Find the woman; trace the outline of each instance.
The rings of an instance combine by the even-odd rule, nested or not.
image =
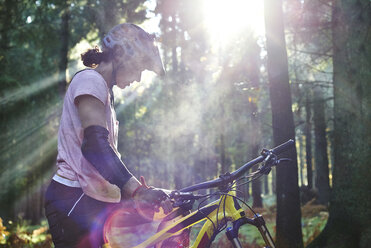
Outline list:
[[[166,214],[173,209],[166,193],[162,190],[147,186],[142,177],[140,182],[132,175],[120,159],[120,155],[117,150],[117,143],[118,123],[113,106],[113,97],[112,88],[115,84],[120,88],[124,88],[134,81],[141,81],[141,71],[146,69],[151,70],[160,75],[164,74],[162,62],[152,36],[139,27],[133,24],[121,24],[114,27],[104,38],[102,42],[102,53],[97,48],[91,49],[81,55],[84,65],[95,68],[81,71],[74,76],[66,93],[58,136],[58,150],[57,163],[58,169],[46,193],[45,209],[53,241],[56,247],[98,247],[102,245],[102,228],[107,212],[116,207],[123,198],[132,198],[141,204],[161,206]]]

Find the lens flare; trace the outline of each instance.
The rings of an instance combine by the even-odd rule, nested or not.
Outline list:
[[[157,227],[159,223],[145,218],[138,213],[136,208],[134,208],[134,204],[131,200],[122,202],[120,207],[110,213],[109,217],[105,221],[103,230],[104,238],[104,243],[109,243],[111,247],[131,247],[135,246],[139,244],[151,236],[156,233]]]

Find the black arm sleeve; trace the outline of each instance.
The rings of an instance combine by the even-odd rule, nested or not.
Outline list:
[[[99,126],[93,125],[95,126],[90,126],[84,129],[84,137],[81,148],[83,156],[92,164],[105,179],[111,183],[117,185],[121,189],[132,176],[132,175],[120,159],[112,148],[108,140],[108,136],[109,132],[105,127]]]

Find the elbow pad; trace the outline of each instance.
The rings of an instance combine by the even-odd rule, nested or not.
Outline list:
[[[112,148],[108,140],[109,131],[105,128],[101,126],[93,125],[95,126],[90,126],[84,129],[84,138],[82,143],[81,150],[83,155],[98,171],[105,179],[111,183],[117,185],[121,189],[132,176],[132,175],[118,156]]]

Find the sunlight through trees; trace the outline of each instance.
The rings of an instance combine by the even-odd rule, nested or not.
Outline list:
[[[167,75],[161,78],[148,71],[142,72],[142,83],[135,83],[123,90],[114,87],[116,113],[120,123],[118,148],[124,162],[134,175],[146,177],[151,185],[172,189],[181,188],[194,183],[215,178],[223,173],[234,170],[258,155],[263,147],[272,147],[291,138],[296,140],[296,148],[286,155],[293,161],[273,171],[265,179],[239,187],[239,194],[244,194],[248,203],[271,214],[269,222],[275,227],[277,247],[302,247],[314,239],[323,228],[327,219],[326,211],[330,211],[329,224],[311,247],[336,247],[332,244],[338,237],[337,247],[366,247],[370,240],[370,215],[368,158],[370,154],[370,77],[371,40],[369,24],[371,18],[369,1],[276,0],[148,0],[22,1],[0,0],[0,186],[0,231],[9,234],[8,221],[30,220],[32,224],[40,224],[44,218],[43,205],[45,188],[56,169],[57,135],[64,94],[73,75],[83,68],[79,55],[87,49],[100,45],[100,40],[111,27],[122,22],[135,23],[156,34]],[[318,218],[316,236],[306,229],[307,218]],[[315,216],[303,216],[309,205],[318,210]],[[337,229],[346,224],[344,231]]]

